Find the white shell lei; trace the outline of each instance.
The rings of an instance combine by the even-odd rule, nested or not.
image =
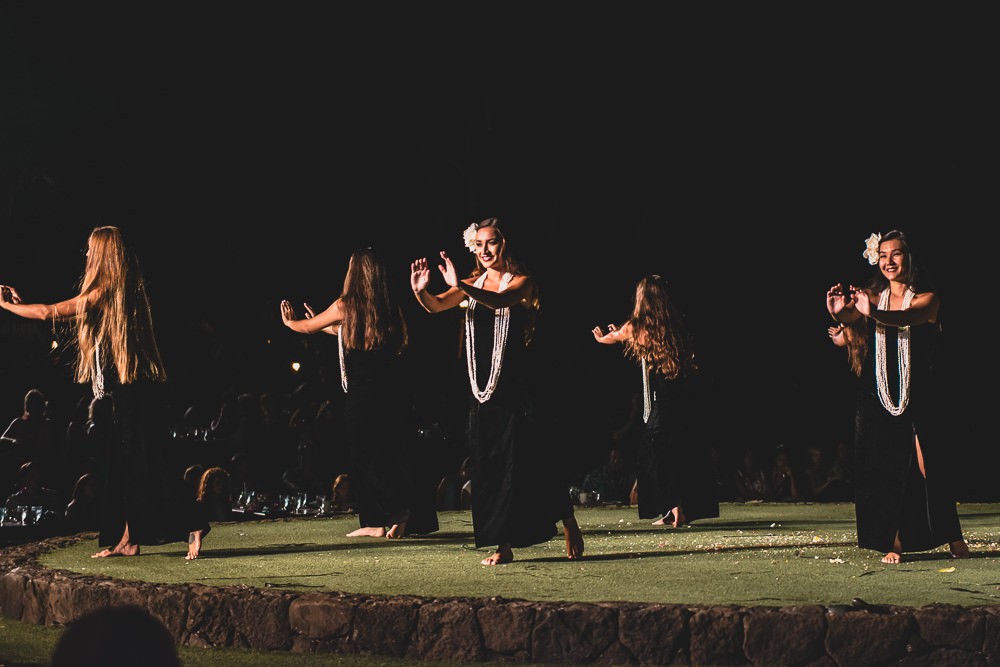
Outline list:
[[[904,412],[908,404],[910,383],[910,327],[906,326],[897,328],[897,354],[899,369],[899,406],[894,404],[887,386],[888,382],[886,364],[885,338],[886,334],[884,325],[876,323],[875,346],[875,370],[878,392],[881,403],[890,414],[898,416]],[[887,288],[880,293],[878,308],[882,310],[888,310],[890,292]],[[911,289],[907,288],[903,295],[902,310],[907,309],[915,295]]]
[[[342,324],[338,329],[338,333],[337,337],[338,341],[338,347],[340,366],[341,382],[342,390],[346,395],[348,386],[346,368],[344,354]]]
[[[92,393],[95,398],[103,398],[105,394],[104,380],[100,356],[99,345],[95,345],[95,370],[92,381]]]
[[[488,401],[492,395],[497,385],[501,371],[509,327],[510,307],[497,308],[494,319],[494,331],[490,373],[486,388],[480,391],[477,376],[476,354],[475,347],[475,327],[473,314],[477,301],[470,297],[465,316],[467,366],[472,393],[481,404]],[[504,292],[513,276],[510,272],[506,272],[502,277],[499,284],[498,292]],[[474,286],[481,289],[487,275],[484,271],[474,282]]]
[[[649,374],[647,368],[647,363],[645,359],[641,359],[641,366],[643,382],[643,422],[647,423],[651,412],[652,397],[650,392],[649,379]]]

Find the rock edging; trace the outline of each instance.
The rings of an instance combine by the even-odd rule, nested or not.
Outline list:
[[[265,651],[383,655],[414,660],[469,662],[492,661],[552,663],[750,665],[882,665],[887,664],[1000,665],[1000,606],[964,607],[952,605],[856,607],[811,605],[782,607],[708,606],[620,602],[539,602],[499,598],[436,598],[274,591],[243,586],[217,587],[195,584],[172,585],[120,580],[48,569],[37,562],[40,555],[83,538],[70,535],[7,548],[0,555],[0,616],[43,625],[66,625],[79,615],[102,607],[129,604],[142,607],[161,619],[179,645],[244,648]]]

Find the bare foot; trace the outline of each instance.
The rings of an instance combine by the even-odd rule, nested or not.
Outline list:
[[[490,566],[511,563],[514,559],[512,551],[509,547],[500,547],[494,554],[482,560],[480,565]]]
[[[952,542],[949,545],[951,554],[953,558],[963,559],[964,558],[970,558],[971,554],[968,546],[964,539],[960,539]]]
[[[384,527],[362,527],[347,534],[346,537],[358,537],[362,536],[373,537],[377,537],[381,538],[386,536],[386,531]]]
[[[652,523],[651,525],[657,526],[661,526],[666,525],[665,522],[665,516],[660,518],[653,522]]]
[[[388,539],[393,539],[405,537],[406,531],[406,521],[401,523],[392,525],[385,535]]]
[[[901,561],[901,555],[896,552],[889,552],[881,558],[881,562],[888,564],[899,564]]]
[[[140,551],[139,545],[135,544],[120,544],[112,549],[105,549],[96,553],[91,556],[93,558],[101,558],[117,556],[127,556],[127,557],[139,555]]]
[[[673,520],[671,524],[673,528],[678,528],[686,523],[686,518],[681,507],[677,506],[671,510],[670,514],[673,514]]]
[[[571,560],[576,560],[581,558],[584,552],[584,542],[581,530],[574,516],[567,519],[563,519],[563,527],[565,539],[567,558]]]
[[[201,531],[195,531],[189,534],[189,547],[187,555],[185,557],[186,560],[193,560],[199,558],[202,542],[201,535]]]

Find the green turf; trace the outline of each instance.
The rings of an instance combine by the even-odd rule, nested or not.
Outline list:
[[[82,573],[166,583],[191,582],[222,586],[238,584],[295,591],[331,591],[385,595],[408,594],[430,597],[501,597],[542,601],[564,600],[757,605],[848,604],[855,596],[873,604],[916,606],[938,603],[968,606],[997,604],[1000,599],[1000,504],[961,504],[958,509],[974,558],[951,560],[946,548],[908,556],[902,564],[891,566],[879,562],[881,554],[857,548],[852,504],[723,503],[719,517],[679,529],[656,527],[638,519],[635,508],[583,508],[576,513],[587,543],[583,561],[567,561],[561,536],[541,545],[516,550],[514,563],[488,568],[477,563],[492,550],[474,548],[469,512],[442,512],[437,534],[396,540],[344,537],[358,525],[355,517],[319,518],[217,524],[206,540],[201,559],[186,562],[184,543],[144,548],[141,557],[90,559],[97,543],[90,539],[43,555],[40,560],[49,567]]]

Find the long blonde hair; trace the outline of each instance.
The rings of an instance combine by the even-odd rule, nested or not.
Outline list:
[[[625,341],[626,354],[637,360],[645,360],[650,372],[657,372],[669,379],[675,379],[698,369],[693,349],[693,339],[684,322],[683,316],[671,297],[667,281],[657,274],[643,277],[637,284],[633,312],[629,322],[631,326],[631,334]]]
[[[89,383],[97,374],[95,350],[100,350],[103,364],[110,364],[116,369],[119,382],[127,384],[142,378],[165,382],[166,374],[154,333],[150,306],[138,260],[125,246],[119,228],[112,226],[101,226],[93,229],[89,237],[87,260],[79,285],[79,299],[76,312],[78,356],[75,375],[76,382]]]

